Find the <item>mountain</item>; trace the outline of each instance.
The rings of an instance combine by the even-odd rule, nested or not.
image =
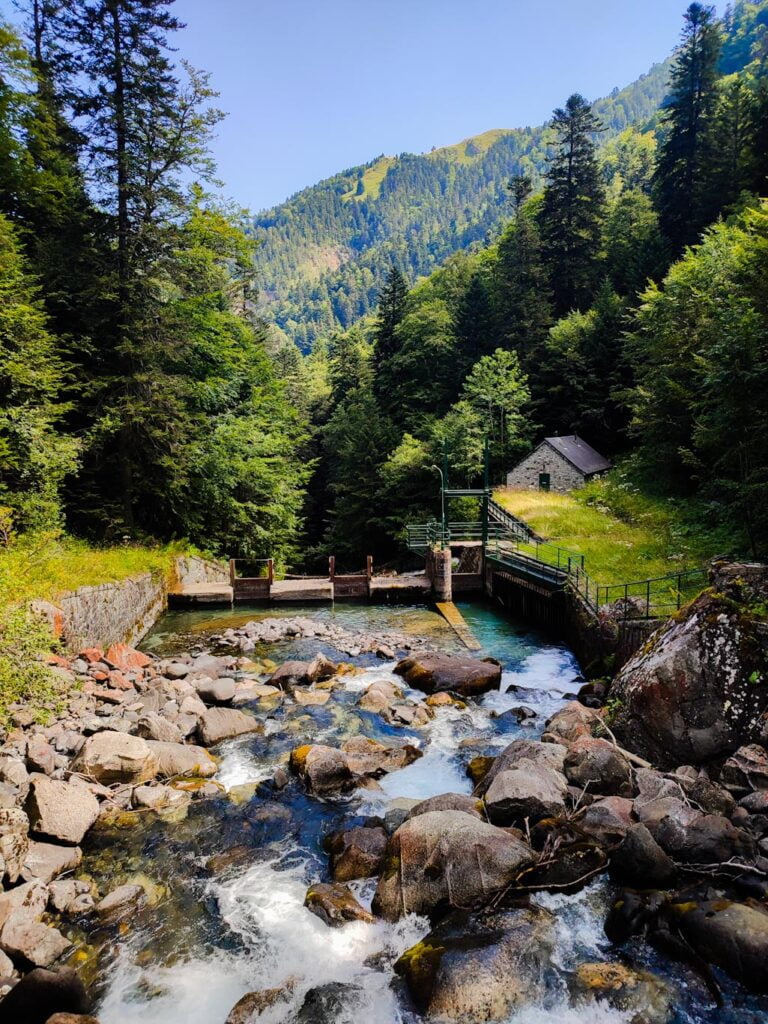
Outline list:
[[[310,349],[317,338],[350,325],[373,308],[383,274],[394,261],[412,281],[431,272],[453,252],[490,239],[511,213],[506,184],[514,173],[528,173],[537,185],[550,148],[550,133],[545,125],[514,130],[495,129],[422,155],[380,156],[364,165],[348,169],[294,195],[284,203],[256,216],[253,229],[260,244],[256,255],[264,315],[304,350]],[[670,66],[668,59],[628,86],[593,104],[606,129],[600,138],[608,140],[631,124],[647,122],[655,113],[664,99]]]

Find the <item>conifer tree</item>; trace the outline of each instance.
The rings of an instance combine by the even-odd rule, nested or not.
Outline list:
[[[408,290],[407,282],[399,268],[393,262],[390,266],[384,285],[378,295],[378,309],[373,333],[374,349],[375,393],[380,397],[385,397],[391,383],[389,372],[391,362],[399,349],[395,331],[404,317]]]
[[[565,108],[555,110],[552,125],[558,137],[558,150],[550,161],[547,173],[547,184],[540,213],[543,253],[549,275],[557,313],[563,314],[572,308],[584,308],[592,298],[598,275],[604,195],[604,189],[596,157],[596,148],[592,136],[602,130],[599,120],[593,115],[590,106],[582,96],[575,94],[568,98]]]
[[[671,74],[670,98],[663,117],[664,136],[660,148],[654,182],[656,202],[662,231],[676,252],[696,241],[707,222],[711,207],[710,162],[712,151],[712,131],[717,102],[718,63],[721,47],[721,34],[713,8],[696,2],[690,4],[684,16],[683,40]]]
[[[496,271],[496,289],[499,314],[500,332],[505,345],[518,352],[524,369],[533,373],[533,358],[553,322],[552,300],[542,254],[542,244],[536,217],[526,207],[504,233],[499,241]]]

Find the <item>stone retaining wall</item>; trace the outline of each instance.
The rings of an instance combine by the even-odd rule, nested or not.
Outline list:
[[[178,556],[173,565],[170,579],[156,577],[147,573],[115,582],[82,587],[62,595],[55,604],[47,602],[34,602],[33,607],[48,618],[57,636],[61,637],[68,649],[74,651],[93,646],[106,647],[113,643],[124,642],[134,645],[149,631],[167,606],[167,595],[170,585],[206,582],[228,582],[228,566],[196,556]]]

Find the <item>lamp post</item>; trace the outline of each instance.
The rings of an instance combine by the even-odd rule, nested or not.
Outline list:
[[[430,468],[438,472],[440,476],[441,484],[441,549],[444,549],[445,545],[446,527],[445,504],[445,477],[442,469],[436,465],[432,465]]]

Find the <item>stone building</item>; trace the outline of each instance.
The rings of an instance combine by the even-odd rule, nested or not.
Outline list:
[[[509,488],[548,490],[566,492],[577,488],[610,469],[612,464],[577,435],[546,437],[537,448],[508,473],[506,483]]]

